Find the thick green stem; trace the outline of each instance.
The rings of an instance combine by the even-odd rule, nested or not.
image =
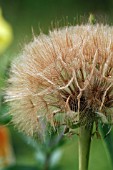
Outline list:
[[[89,155],[90,151],[91,136],[92,132],[93,124],[89,126],[84,126],[80,127],[79,134],[80,135],[79,138],[79,170],[88,170]]]

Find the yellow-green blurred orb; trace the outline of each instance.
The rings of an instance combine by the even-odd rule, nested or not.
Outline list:
[[[9,23],[7,23],[7,21],[3,18],[2,14],[2,10],[0,8],[0,54],[2,54],[10,44],[12,41],[13,37],[12,33],[12,29]]]

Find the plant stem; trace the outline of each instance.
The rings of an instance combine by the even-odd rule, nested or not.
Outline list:
[[[91,135],[92,134],[93,122],[92,125],[88,126],[89,125],[85,126],[81,126],[79,130],[79,135],[80,133],[79,140],[79,170],[88,170],[89,155],[90,151]]]
[[[49,170],[49,165],[50,161],[49,163],[50,159],[50,154],[48,153],[46,157],[45,165],[44,166],[43,170]]]

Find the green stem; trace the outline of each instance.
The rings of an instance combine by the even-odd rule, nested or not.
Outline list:
[[[90,151],[91,136],[92,132],[93,124],[89,126],[88,125],[86,126],[81,126],[79,132],[80,136],[79,137],[79,170],[88,170],[89,155]]]
[[[47,155],[45,163],[44,168],[43,170],[49,170],[49,165],[50,162],[49,158],[50,160],[50,155],[48,153]]]

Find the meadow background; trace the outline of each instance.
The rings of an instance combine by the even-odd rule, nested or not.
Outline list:
[[[71,24],[75,25],[79,22],[83,21],[87,21],[90,13],[92,13],[97,16],[98,20],[111,25],[113,24],[113,0],[36,0],[0,0],[0,7],[2,11],[4,19],[11,25],[13,33],[13,37],[12,42],[8,48],[0,54],[0,98],[1,102],[0,109],[0,115],[1,115],[0,119],[1,124],[7,124],[10,118],[2,115],[6,115],[8,109],[3,99],[3,95],[2,90],[3,91],[6,85],[6,81],[8,77],[9,70],[11,61],[19,54],[24,47],[29,41],[33,40],[33,32],[38,37],[40,30],[47,34],[49,29],[51,29],[57,26],[62,26]],[[37,169],[41,170],[39,167],[40,162],[41,161],[37,160],[35,144],[27,137],[23,134],[18,132],[12,125],[7,125],[10,134],[11,144],[14,156],[15,162],[14,166],[9,167],[5,167],[5,170],[33,170]],[[76,135],[72,137],[71,136],[64,142],[62,146],[58,146],[58,150],[62,153],[56,169],[58,170],[62,169],[63,170],[71,170],[78,169],[78,144],[77,137]],[[94,137],[92,140],[90,159],[89,170],[108,170],[106,169],[112,170],[112,168],[109,156],[105,149],[103,141]],[[0,46],[2,42],[0,38]],[[55,169],[54,167],[50,169]]]

